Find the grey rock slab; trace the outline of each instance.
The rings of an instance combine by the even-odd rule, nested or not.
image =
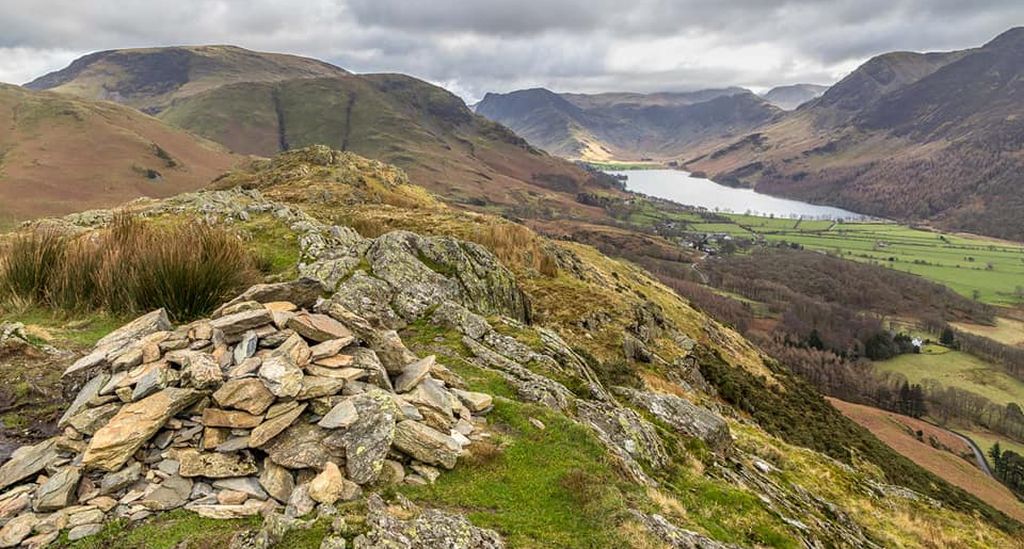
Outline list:
[[[131,485],[141,478],[142,468],[140,462],[134,462],[117,471],[104,475],[100,482],[100,495],[107,495],[115,493]]]
[[[257,448],[262,446],[288,428],[303,412],[308,405],[304,403],[289,411],[273,418],[265,421],[253,429],[249,438],[249,447]]]
[[[450,469],[454,467],[461,452],[461,447],[453,438],[422,423],[406,420],[397,424],[395,431],[393,443],[396,449],[418,460],[431,465],[437,465]]]
[[[326,441],[330,432],[314,424],[299,422],[293,424],[261,447],[270,459],[279,465],[291,469],[322,469],[326,462],[343,460],[345,456],[344,452],[328,445]]]
[[[274,355],[264,359],[259,369],[259,376],[272,394],[280,398],[294,398],[302,391],[302,384],[303,372],[294,362],[285,356]]]
[[[158,309],[140,317],[112,332],[98,341],[92,352],[73,363],[64,373],[65,376],[80,371],[105,363],[109,358],[116,355],[134,343],[149,335],[162,331],[169,331],[172,327],[165,309]]]
[[[62,416],[58,421],[58,428],[62,428],[68,425],[68,421],[85,407],[88,402],[99,395],[101,391],[109,382],[111,378],[110,374],[105,372],[101,372],[89,380],[82,388],[74,400]]]
[[[66,507],[75,502],[79,482],[81,478],[81,468],[72,466],[62,469],[53,475],[36,490],[32,508],[37,512],[46,512],[55,511]]]
[[[260,475],[259,480],[261,487],[264,488],[269,495],[281,503],[287,503],[295,486],[294,478],[289,470],[275,463],[271,459],[266,458],[263,463],[263,470]]]
[[[0,490],[39,473],[52,463],[58,459],[57,438],[52,438],[32,446],[24,446],[17,449],[6,463],[0,467]]]
[[[625,397],[634,404],[644,409],[673,428],[678,433],[704,441],[711,450],[718,453],[727,453],[733,444],[728,424],[720,415],[706,408],[694,404],[678,396],[646,392],[624,387],[616,387],[615,392]]]
[[[351,402],[357,412],[355,421],[343,430],[331,435],[331,439],[344,448],[346,459],[345,465],[348,478],[359,485],[374,482],[379,475],[389,451],[395,431],[395,424],[401,413],[391,395],[379,389],[374,389],[365,393],[351,397],[347,402]]]
[[[359,415],[355,405],[352,399],[348,399],[339,403],[335,406],[325,415],[321,419],[317,424],[323,428],[330,429],[347,428],[357,421]]]
[[[227,308],[246,301],[255,301],[260,303],[283,302],[290,302],[301,308],[307,308],[312,307],[325,291],[324,286],[318,281],[311,278],[300,278],[293,281],[286,282],[254,285],[234,299],[225,304],[221,309]]]
[[[189,500],[193,486],[193,481],[178,475],[173,475],[166,479],[150,493],[141,500],[140,504],[150,510],[160,511],[174,509],[185,505]]]
[[[210,324],[214,329],[222,331],[227,339],[231,339],[238,338],[247,331],[264,326],[273,322],[272,312],[265,308],[259,308],[222,316],[211,321]]]
[[[404,393],[413,389],[428,376],[437,359],[433,354],[405,366],[393,385],[397,393]]]
[[[67,535],[69,541],[75,541],[98,534],[103,529],[103,525],[100,523],[91,523],[77,526],[70,529]]]
[[[214,481],[213,488],[224,490],[230,490],[244,493],[250,496],[261,500],[265,500],[269,497],[267,492],[262,488],[258,479],[251,476],[245,477],[237,477],[221,479]]]

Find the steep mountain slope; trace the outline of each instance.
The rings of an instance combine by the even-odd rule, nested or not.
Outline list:
[[[199,188],[241,159],[218,146],[131,109],[112,104],[87,101],[47,92],[36,92],[0,83],[0,217],[9,220],[64,213],[89,208],[111,206],[139,196],[164,197]]]
[[[437,86],[403,75],[352,75],[327,64],[308,59],[251,52],[239,48],[215,46],[190,48],[158,48],[107,52],[83,58],[62,71],[38,79],[30,85],[96,99],[111,99],[154,112],[163,120],[223,144],[235,152],[270,156],[286,149],[322,144],[390,162],[404,168],[416,182],[456,203],[514,209],[518,216],[540,211],[591,216],[599,211],[576,204],[575,195],[593,184],[593,177],[570,163],[537,151],[506,129],[472,113],[459,98]]]
[[[409,184],[398,169],[324,147],[311,147],[253,163],[218,180],[221,188],[130,205],[144,222],[164,225],[198,216],[263,249],[287,250],[303,280],[255,287],[212,316],[184,326],[142,324],[106,338],[80,364],[94,365],[63,381],[75,399],[69,430],[19,453],[0,468],[4,507],[12,518],[1,532],[20,541],[37,529],[40,537],[72,525],[85,546],[241,546],[268,539],[289,547],[339,546],[450,547],[767,547],[1014,546],[1021,526],[899,456],[830,407],[823,398],[732,330],[707,317],[634,264],[611,259],[580,243],[548,240],[500,217],[456,211]],[[111,210],[40,222],[82,238],[108,229],[116,214]],[[119,397],[104,395],[111,368],[121,368],[136,355],[159,358],[118,375]],[[196,400],[215,389],[213,400],[190,409],[157,395]],[[145,436],[113,437],[134,423],[145,425]],[[201,428],[216,423],[237,424],[230,439],[227,432]],[[286,298],[320,316],[289,313]],[[90,499],[96,492],[76,487],[98,485],[113,499]],[[356,414],[326,414],[347,402]],[[238,393],[223,388],[229,383],[249,386]],[[299,404],[283,393],[287,382]]]
[[[694,150],[688,165],[722,181],[754,186],[765,192],[785,195],[883,216],[934,221],[942,227],[1019,240],[1024,238],[1024,196],[1020,193],[1024,168],[1024,98],[1024,28],[1009,31],[982,47],[956,52],[933,54],[894,53],[873,58],[814,101],[740,139],[729,142],[706,143]]]
[[[522,90],[505,94],[488,94],[476,107],[477,112],[509,127],[532,144],[560,156],[590,160],[657,158],[662,159],[674,158],[694,144],[735,136],[767,122],[780,113],[778,109],[741,87],[681,93],[637,94],[633,93],[577,94],[559,94],[543,89]]]
[[[792,110],[806,102],[821,96],[829,87],[820,85],[810,84],[793,84],[795,85],[780,86],[773,88],[762,95],[763,98],[770,103],[784,110]]]

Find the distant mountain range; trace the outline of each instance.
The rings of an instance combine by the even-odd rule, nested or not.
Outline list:
[[[771,89],[761,96],[770,103],[784,110],[792,110],[809,101],[821,96],[829,87],[827,86],[812,84],[796,84],[792,85],[780,86]]]
[[[835,205],[862,212],[901,219],[931,220],[945,227],[1024,241],[1024,28],[1014,28],[979,48],[941,53],[892,52],[871,59],[817,98],[737,138],[703,143],[682,160],[689,169],[704,172],[717,181],[755,187],[761,191]]]
[[[476,112],[509,127],[532,144],[554,154],[570,158],[599,161],[616,159],[667,158],[677,156],[699,143],[738,136],[769,121],[783,112],[764,99],[743,88],[728,88],[693,92],[642,94],[631,93],[579,94],[559,94],[543,88],[500,94],[488,93],[476,107]]]
[[[592,182],[592,175],[564,160],[538,151],[507,129],[471,112],[461,99],[443,89],[408,76],[389,74],[356,75],[324,62],[295,56],[256,52],[230,46],[199,46],[117,50],[88,54],[66,68],[6,91],[12,105],[19,102],[72,103],[85,110],[123,113],[120,119],[105,121],[110,124],[136,123],[147,128],[160,128],[161,136],[142,137],[144,152],[124,149],[116,155],[101,154],[103,143],[94,140],[96,149],[85,147],[97,135],[87,128],[65,135],[82,143],[66,150],[52,141],[46,157],[59,157],[62,165],[95,164],[98,173],[122,174],[121,163],[148,169],[154,147],[164,148],[185,167],[176,170],[156,167],[165,183],[188,179],[184,187],[200,187],[244,155],[271,156],[282,150],[320,143],[404,167],[413,181],[454,202],[484,207],[491,204],[525,213],[533,208],[562,213],[589,208],[575,202],[576,194]],[[15,155],[30,164],[57,162],[20,154],[6,155],[0,174],[4,189],[31,186],[33,180],[23,178],[26,171],[9,169]],[[208,166],[173,148],[165,135],[188,141],[189,148],[215,148]],[[162,189],[144,178],[133,178],[128,176],[137,196]],[[49,132],[58,132],[60,106],[47,110],[51,117],[37,122]],[[8,208],[18,216],[41,209],[18,206]],[[108,205],[133,196],[119,190],[108,201]],[[50,198],[14,197],[15,202],[44,202]],[[83,203],[68,209],[55,205],[44,213],[82,209]],[[48,185],[62,186],[64,178],[52,178]],[[108,100],[139,110],[119,108]],[[74,193],[67,193],[67,201],[74,202]]]
[[[720,182],[886,217],[934,222],[945,227],[1024,241],[1024,28],[1014,28],[981,47],[959,51],[932,53],[893,52],[875,57],[829,88],[804,84],[774,88],[760,97],[738,88],[682,94],[558,94],[541,89],[487,95],[476,111],[508,126],[536,146],[565,157],[598,161],[651,159],[676,162]]]

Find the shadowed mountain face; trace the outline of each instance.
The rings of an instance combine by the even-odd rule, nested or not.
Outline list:
[[[828,86],[817,85],[813,84],[796,84],[776,87],[761,95],[764,99],[775,106],[785,110],[791,110],[795,109],[804,103],[821,96],[828,88]]]
[[[89,99],[113,100],[151,113],[166,122],[219,143],[237,153],[271,156],[281,151],[319,143],[392,163],[406,170],[414,181],[456,203],[513,207],[522,213],[533,208],[570,212],[580,207],[574,200],[577,193],[592,182],[592,176],[572,164],[532,148],[508,130],[470,111],[461,99],[443,89],[405,75],[354,75],[324,62],[294,56],[260,53],[229,46],[180,47],[107,51],[83,57],[64,69],[40,78],[27,85],[32,88],[53,90]]]
[[[200,188],[242,159],[216,144],[203,140],[129,108],[109,103],[92,102],[47,92],[37,92],[18,87],[0,84],[0,158],[0,218],[7,220],[59,214],[118,204],[141,196],[164,197]]]
[[[633,159],[647,158],[670,159],[678,156],[692,144],[738,135],[770,120],[780,113],[779,109],[741,87],[680,93],[637,94],[633,93],[577,94],[557,94],[545,89],[522,90],[506,94],[488,94],[476,108],[477,113],[506,125],[534,145],[561,156],[588,160]]]
[[[934,221],[942,227],[1019,240],[1024,239],[1024,83],[1024,28],[1012,29],[982,47],[954,52],[921,54],[900,52],[882,55],[867,62],[815,100],[741,138],[726,142],[707,142],[694,149],[688,165],[722,181],[755,187],[759,190],[894,218]]]
[[[92,99],[110,100],[132,106],[151,114],[158,113],[167,108],[171,101],[235,82],[271,82],[291,79],[346,75],[347,71],[324,62],[291,55],[255,52],[232,46],[197,46],[117,50],[98,52],[80,58],[64,69],[42,76],[25,85],[29,89],[58,91]]]

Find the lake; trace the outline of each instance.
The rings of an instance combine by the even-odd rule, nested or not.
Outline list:
[[[647,170],[609,171],[610,175],[627,175],[626,185],[628,190],[673,201],[681,204],[702,207],[712,211],[765,216],[843,220],[863,219],[869,216],[834,207],[818,205],[763,194],[750,189],[729,187],[706,179],[693,177],[685,171],[662,169]]]

